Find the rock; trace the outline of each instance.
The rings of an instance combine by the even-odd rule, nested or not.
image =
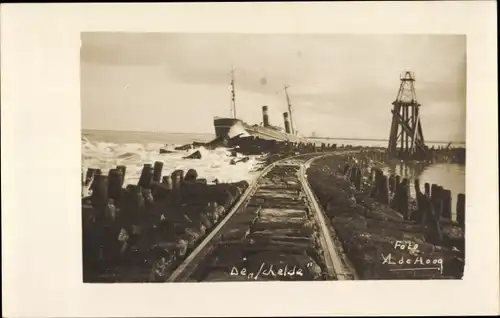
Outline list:
[[[201,159],[202,157],[201,153],[199,152],[201,151],[197,151],[195,152],[190,155],[183,158],[184,159]]]
[[[210,229],[213,225],[213,224],[206,212],[203,212],[200,217],[200,221],[203,226],[205,226],[206,229]]]
[[[176,253],[175,253],[177,256],[182,258],[183,257],[186,255],[188,245],[188,241],[185,239],[179,239],[176,243],[175,249]]]
[[[161,154],[167,154],[174,153],[174,151],[169,150],[161,148],[159,152]]]
[[[188,144],[181,146],[173,148],[176,150],[187,150],[192,149],[192,145],[191,144]]]
[[[200,223],[199,230],[200,234],[202,237],[205,236],[207,227],[205,225],[201,224]]]
[[[196,179],[196,183],[206,185],[208,184],[207,179],[203,178],[199,178],[201,179]]]
[[[206,144],[202,142],[196,142],[196,141],[192,143],[193,148],[197,148],[205,146]]]
[[[210,191],[206,184],[191,181],[189,182],[185,182],[182,186],[181,190],[182,198],[182,202],[191,205],[203,205],[207,202],[210,195]]]
[[[248,181],[244,180],[242,181],[240,181],[236,183],[237,187],[240,188],[240,187],[244,189],[248,188],[249,184]]]
[[[189,237],[189,241],[190,245],[192,245],[197,242],[200,238],[201,237],[201,233],[196,229],[192,228],[186,228],[185,232]]]

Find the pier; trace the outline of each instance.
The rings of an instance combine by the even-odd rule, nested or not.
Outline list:
[[[123,186],[124,167],[115,167],[105,177],[99,169],[88,169],[87,179],[92,176],[92,195],[83,199],[84,247],[84,281],[115,282],[183,282],[281,280],[334,280],[416,278],[460,278],[463,274],[465,251],[465,194],[459,194],[456,203],[456,218],[452,219],[452,204],[450,192],[438,185],[425,184],[423,190],[416,179],[417,197],[413,198],[408,194],[409,180],[397,175],[384,175],[381,168],[390,158],[383,149],[322,144],[277,143],[278,151],[267,154],[263,169],[252,182],[209,184],[192,169],[175,171],[162,176],[163,163],[145,164],[137,185]],[[398,264],[401,259],[411,262],[439,262],[439,267],[414,267]],[[397,244],[419,246],[416,250],[399,250]]]

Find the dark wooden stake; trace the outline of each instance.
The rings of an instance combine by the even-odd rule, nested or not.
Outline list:
[[[465,229],[465,194],[461,193],[457,195],[456,215],[456,217],[457,223],[463,228],[461,229]]]
[[[160,183],[161,179],[162,172],[163,166],[163,162],[157,161],[154,163],[153,176],[152,178],[154,182],[159,183]]]

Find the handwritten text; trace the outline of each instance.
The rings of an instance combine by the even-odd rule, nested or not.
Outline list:
[[[248,268],[242,268],[232,267],[230,274],[232,276],[245,276],[249,279],[253,279],[256,280],[260,277],[264,276],[281,277],[285,277],[304,276],[304,270],[296,265],[292,266],[287,265],[283,266],[277,266],[270,264],[266,264],[263,262],[257,272],[251,272],[246,269]],[[308,263],[306,267],[312,267],[313,263]]]

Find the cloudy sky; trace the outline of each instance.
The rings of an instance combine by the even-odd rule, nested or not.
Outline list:
[[[416,78],[416,94],[421,107],[422,125],[426,140],[447,141],[465,141],[466,52],[464,36],[443,35],[281,35],[130,33],[83,33],[81,51],[81,81],[82,129],[92,129],[213,133],[213,116],[230,116],[230,66],[235,65],[237,116],[252,124],[261,122],[261,105],[268,105],[272,124],[282,125],[282,114],[287,108],[283,87],[287,83],[294,112],[295,125],[301,134],[315,133],[322,136],[354,138],[388,138],[391,118],[391,103],[398,93],[400,73],[405,70],[414,71]]]

